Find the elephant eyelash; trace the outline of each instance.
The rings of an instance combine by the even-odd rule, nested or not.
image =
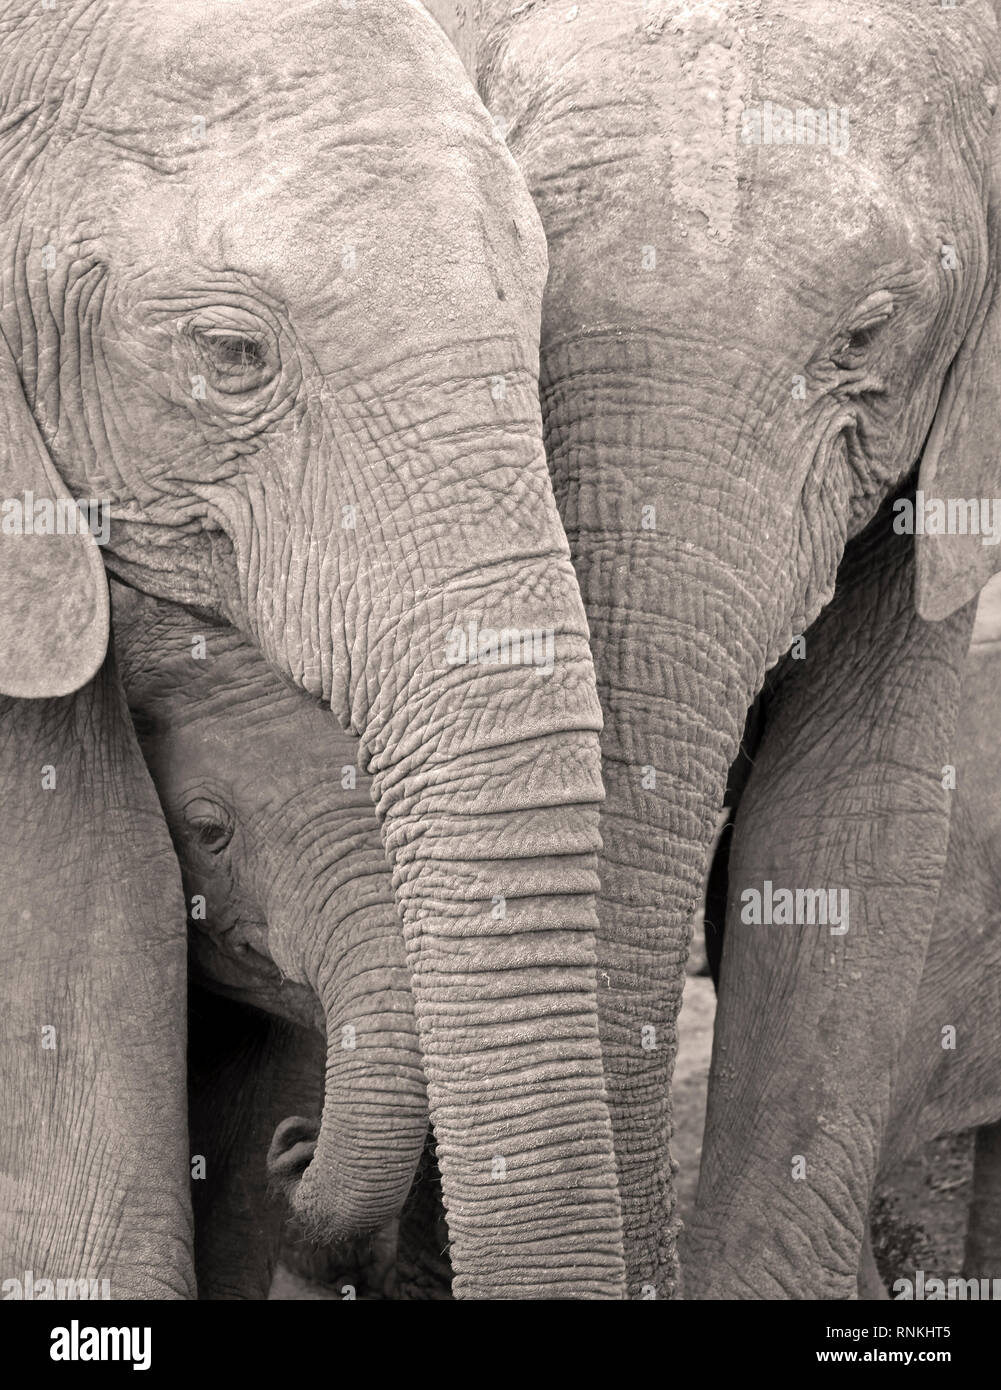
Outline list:
[[[130,707],[130,718],[138,739],[142,742],[153,740],[156,731],[156,722],[147,712],[135,707]]]
[[[200,846],[212,853],[218,853],[227,847],[231,838],[231,830],[217,823],[206,823],[196,827],[197,837]]]
[[[892,298],[884,293],[873,296],[867,306],[869,313],[860,319],[838,342],[831,355],[834,365],[842,370],[851,371],[858,367],[869,352],[882,330],[892,317],[894,308]]]
[[[221,332],[205,332],[201,336],[210,342],[215,354],[223,364],[237,370],[258,370],[266,365],[266,356],[260,343],[244,334]]]
[[[221,853],[231,842],[235,828],[235,822],[224,807],[201,797],[193,800],[184,807],[183,815],[186,823],[201,848],[213,854]]]
[[[202,357],[208,360],[216,384],[220,389],[230,391],[245,391],[257,389],[271,379],[274,374],[273,362],[264,342],[255,336],[232,329],[196,329],[194,339]]]

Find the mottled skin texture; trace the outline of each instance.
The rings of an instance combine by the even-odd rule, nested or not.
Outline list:
[[[0,88],[3,98],[0,282],[0,396],[9,421],[0,455],[3,495],[111,497],[113,527],[102,558],[112,571],[151,595],[196,604],[243,631],[279,673],[326,704],[360,739],[393,871],[461,1295],[619,1297],[623,1289],[621,1222],[598,1036],[594,948],[600,711],[580,594],[546,470],[537,390],[539,318],[547,262],[543,235],[525,186],[442,32],[413,0],[276,8],[269,0],[67,1],[50,10],[28,0],[0,5]],[[21,697],[61,696],[87,682],[105,658],[107,598],[101,556],[88,536],[4,538],[0,550],[0,692]],[[446,662],[448,632],[471,624],[552,631],[556,658],[550,678],[529,666]],[[187,1212],[155,1254],[179,1287],[190,1287]],[[339,1207],[333,1174],[316,1169],[299,1186],[317,1222]],[[175,1144],[145,1170],[147,1185],[168,1193],[177,1181]],[[26,948],[6,972],[5,990],[26,995],[35,964]],[[28,1141],[17,1162],[31,1183],[42,1183],[49,1160]],[[184,1010],[164,995],[164,1028],[181,1030]],[[87,1121],[103,1131],[115,1118],[95,1099]],[[180,1133],[183,1099],[176,1085],[165,1102]],[[168,930],[172,951],[183,948],[183,915]],[[42,1238],[33,1268],[50,1259]]]
[[[632,1294],[669,1296],[677,1285],[668,1092],[689,929],[701,899],[706,856],[749,705],[771,669],[804,631],[816,676],[787,674],[775,744],[793,748],[792,771],[768,786],[754,768],[760,832],[741,851],[745,876],[772,870],[793,885],[831,884],[851,892],[852,932],[830,946],[757,939],[772,990],[781,991],[797,1074],[823,1093],[825,1124],[795,1135],[782,1093],[783,1058],[734,1033],[723,1009],[687,1292],[697,1297],[852,1297],[869,1192],[945,856],[949,803],[939,779],[955,720],[957,677],[972,617],[967,607],[999,556],[975,537],[895,538],[886,528],[863,550],[867,569],[844,572],[846,547],[916,472],[927,496],[996,497],[999,367],[995,110],[998,46],[993,10],[982,2],[945,10],[933,4],[602,0],[481,0],[477,49],[479,89],[526,178],[547,232],[551,265],[542,317],[542,399],[549,464],[586,606],[604,716],[599,1005]],[[848,108],[848,149],[744,141],[743,117],[766,103]],[[719,1147],[734,1094],[757,1097],[740,1156]],[[803,1153],[811,1178],[788,1189],[789,1161]],[[822,619],[841,571],[846,598]],[[820,711],[830,732],[822,747],[810,740]],[[851,989],[860,966],[883,986]]]
[[[357,772],[358,740],[337,730],[317,703],[275,677],[255,648],[234,630],[206,624],[178,605],[158,601],[112,583],[116,646],[129,705],[179,861],[190,915],[189,938],[194,982],[278,1018],[226,1013],[236,1026],[214,1021],[204,1004],[198,1016],[197,1076],[191,1079],[193,1145],[215,1126],[215,1143],[205,1148],[209,1184],[195,1184],[198,1286],[203,1298],[243,1278],[252,1289],[270,1274],[270,1262],[241,1249],[240,1214],[267,1211],[265,1157],[271,1145],[270,1178],[290,1192],[303,1219],[325,1240],[347,1244],[397,1221],[422,1152],[428,1124],[425,1087],[404,946],[367,778]],[[304,1173],[328,1173],[337,1198],[314,1218],[315,1199],[296,1190]],[[329,1039],[326,1062],[302,1035],[304,1028]],[[317,1085],[326,1070],[323,1124],[317,1133]],[[224,1195],[211,1190],[220,1166],[228,1180]],[[304,1090],[308,1107],[294,1104]]]
[[[960,713],[942,776],[954,781],[948,852],[922,974],[908,1021],[890,1103],[890,1116],[878,1158],[879,1171],[889,1174],[916,1148],[941,1135],[980,1126],[975,1150],[974,1183],[963,1272],[969,1277],[1001,1277],[1001,1206],[998,1201],[1001,1164],[998,1141],[1001,1100],[997,1023],[1001,1007],[1001,805],[998,794],[1001,759],[997,735],[1001,720],[1001,581],[994,579],[981,596],[971,646],[963,669]],[[790,1054],[781,1002],[770,999],[770,983],[750,954],[739,978],[729,967],[717,981],[721,1007],[740,1015],[742,1028],[752,1047]],[[816,1123],[817,1090],[787,1063],[784,1075],[792,1103],[802,1111],[796,1129]],[[735,1096],[725,1119],[728,1134],[720,1141],[731,1150],[741,1149],[749,1122],[742,1107],[762,1104],[759,1097]],[[858,1294],[860,1298],[888,1297],[865,1243]],[[729,880],[726,850],[717,850],[713,877],[719,877],[722,901],[739,902],[739,886]],[[749,761],[758,767],[760,734],[754,729],[745,738]],[[770,684],[762,703],[764,729],[768,726],[776,689]],[[872,983],[873,975],[858,970],[847,977],[857,989]],[[754,812],[738,799],[738,827]],[[741,931],[737,910],[732,907],[728,930]],[[874,1003],[882,1011],[888,1006],[885,993]],[[762,999],[771,1000],[763,1019]]]
[[[915,1147],[942,1134],[979,1126],[974,1159],[974,1184],[963,1271],[969,1277],[1001,1278],[1001,1050],[998,1041],[998,1021],[1001,1016],[1001,627],[1001,584],[995,579],[982,594],[963,678],[962,699],[952,760],[956,783],[947,862],[920,986],[903,1052],[881,1167],[894,1167]]]
[[[4,817],[0,864],[4,886],[3,967],[0,976],[0,1224],[0,1278],[108,1278],[112,1298],[188,1299],[195,1294],[185,1098],[186,953],[181,883],[166,827],[135,738],[113,660],[77,695],[38,702],[0,699],[0,788]],[[46,768],[55,770],[55,787],[43,791]]]

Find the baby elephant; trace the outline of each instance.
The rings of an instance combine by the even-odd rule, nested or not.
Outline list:
[[[357,771],[357,744],[320,705],[278,679],[236,631],[197,620],[189,611],[113,584],[115,646],[137,733],[174,841],[189,905],[192,994],[190,1086],[197,1261],[200,1297],[263,1297],[279,1231],[268,1223],[269,1257],[246,1274],[247,1242],[260,1242],[266,1178],[285,1191],[303,1229],[316,1241],[336,1245],[373,1235],[388,1268],[394,1252],[386,1249],[422,1153],[428,1125],[424,1078],[403,941],[367,778]],[[323,1093],[320,1122],[293,1115],[274,1128],[265,1174],[264,1154],[278,1105],[311,1106]]]

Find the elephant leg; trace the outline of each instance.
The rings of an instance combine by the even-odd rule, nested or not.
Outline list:
[[[977,1130],[974,1153],[973,1194],[970,1206],[964,1253],[963,1272],[966,1278],[1001,1278],[1001,1119],[992,1124],[982,1126]]]
[[[890,1296],[876,1265],[871,1238],[871,1230],[867,1222],[862,1247],[858,1278],[858,1299],[865,1301],[876,1301],[889,1300]]]
[[[850,1298],[856,1296],[864,1228],[904,1040],[916,998],[946,857],[950,807],[941,772],[950,761],[962,669],[973,616],[971,605],[937,626],[913,614],[911,553],[891,535],[887,511],[848,549],[833,601],[805,636],[805,659],[785,661],[767,691],[765,729],[737,816],[730,862],[730,893],[699,1193],[689,1241],[688,1291],[697,1297]]]
[[[322,1040],[311,1031],[192,985],[189,1001],[189,1115],[192,1162],[192,1198],[195,1220],[195,1266],[200,1300],[250,1300],[267,1298],[287,1210],[284,1200],[269,1192],[266,1157],[276,1127],[288,1114],[318,1116],[322,1102],[324,1048]]]
[[[56,699],[0,700],[0,868],[3,963],[0,980],[0,1282],[33,1275],[38,1298],[42,1282],[105,1281],[111,1299],[186,1299],[194,1296],[185,1094],[185,915],[179,873],[165,824],[135,738],[112,655],[95,678],[75,695]]]

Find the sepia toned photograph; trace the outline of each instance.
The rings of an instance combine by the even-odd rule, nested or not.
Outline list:
[[[1001,1298],[1001,3],[944,0],[0,0],[0,1299],[14,1336],[26,1302],[47,1304],[42,1361],[158,1363],[157,1307],[172,1302],[648,1302],[750,1305],[819,1304],[800,1363],[949,1361],[953,1305]]]

